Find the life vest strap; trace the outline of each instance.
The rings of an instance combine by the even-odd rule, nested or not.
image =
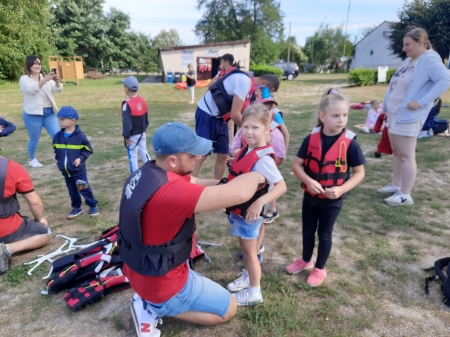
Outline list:
[[[180,242],[176,244],[167,247],[157,246],[147,246],[135,245],[125,240],[120,231],[119,232],[120,239],[127,249],[135,251],[140,254],[151,255],[160,255],[174,253],[178,251],[179,249],[183,247],[188,243],[192,241],[192,235]]]

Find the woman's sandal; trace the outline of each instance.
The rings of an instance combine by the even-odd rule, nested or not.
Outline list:
[[[279,216],[278,212],[276,211],[269,210],[264,216],[263,221],[263,223],[268,224],[274,222]]]

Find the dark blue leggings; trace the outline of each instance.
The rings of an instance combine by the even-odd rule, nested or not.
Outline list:
[[[327,260],[330,254],[332,243],[332,233],[335,222],[340,212],[341,207],[335,207],[324,204],[312,205],[307,201],[304,200],[302,208],[302,219],[303,255],[302,257],[305,262],[311,261],[315,244],[315,233],[318,232],[319,240],[317,261],[316,259],[315,268],[324,269]]]

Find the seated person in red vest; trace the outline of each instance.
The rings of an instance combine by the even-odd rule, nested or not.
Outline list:
[[[173,122],[162,126],[153,134],[152,142],[156,155],[155,164],[149,162],[140,167],[125,183],[120,207],[119,224],[121,240],[120,255],[124,263],[124,272],[136,293],[131,300],[131,309],[138,335],[142,336],[159,336],[159,330],[155,328],[161,316],[172,316],[192,323],[204,325],[215,325],[227,322],[235,315],[237,306],[236,301],[225,288],[190,269],[187,262],[192,249],[192,238],[195,228],[195,214],[222,209],[248,201],[256,192],[259,185],[265,183],[265,179],[260,173],[252,172],[237,177],[227,184],[220,184],[219,180],[211,179],[199,179],[191,176],[195,162],[212,149],[212,141],[197,136],[194,131],[185,124]]]
[[[344,199],[350,190],[357,186],[364,178],[364,169],[365,159],[360,147],[355,138],[355,133],[345,128],[348,121],[348,101],[341,95],[338,93],[326,95],[322,98],[319,107],[319,114],[317,126],[312,131],[303,141],[292,166],[293,172],[302,183],[302,188],[305,189],[302,208],[302,236],[303,252],[301,257],[286,267],[287,273],[296,274],[305,269],[313,269],[306,281],[307,285],[314,287],[321,285],[327,273],[325,266],[332,248],[332,233],[334,225],[343,205]],[[312,259],[315,243],[315,235],[317,231],[319,239],[317,258],[314,265]]]
[[[33,184],[29,175],[22,165],[0,156],[0,260],[0,275],[4,274],[10,267],[11,259],[12,254],[23,251],[36,249],[46,245],[52,240],[51,232],[46,220],[43,216],[43,205],[39,195],[35,192]],[[34,219],[19,215],[20,206],[16,194],[20,192],[28,204]]]
[[[144,98],[136,94],[139,88],[139,83],[135,76],[129,76],[123,80],[124,86],[124,92],[129,97],[122,102],[122,111],[123,133],[130,163],[130,170],[132,174],[138,167],[138,160],[137,156],[139,151],[142,161],[145,163],[150,160],[146,144],[146,130],[149,124],[147,104]]]

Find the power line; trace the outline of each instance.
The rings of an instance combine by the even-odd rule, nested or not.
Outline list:
[[[344,43],[343,56],[345,56],[346,48],[346,39],[348,23],[349,15],[350,10],[351,0],[349,0],[349,2],[347,16],[345,30],[344,39]]]

